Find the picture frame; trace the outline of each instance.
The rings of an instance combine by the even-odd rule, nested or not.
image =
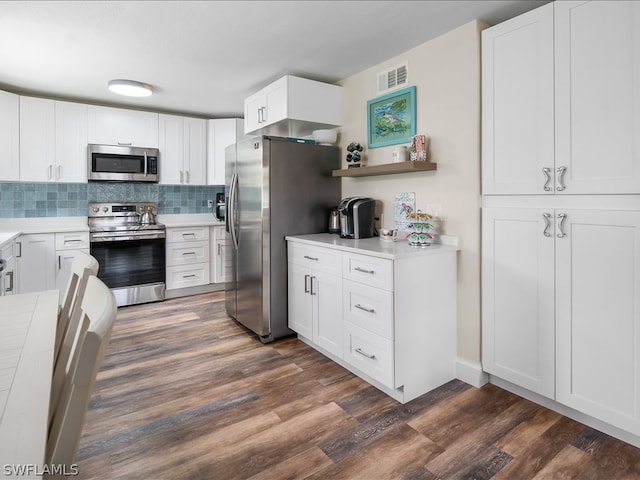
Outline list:
[[[368,142],[369,148],[374,148],[411,142],[412,137],[416,134],[416,87],[412,86],[395,91],[367,102],[367,120]]]

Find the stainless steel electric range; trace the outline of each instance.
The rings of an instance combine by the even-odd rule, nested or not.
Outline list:
[[[165,300],[165,244],[166,230],[164,225],[156,222],[157,214],[157,204],[146,202],[144,203],[89,203],[88,214],[88,223],[90,234],[90,251],[99,263],[98,277],[114,292],[118,306],[123,306]]]

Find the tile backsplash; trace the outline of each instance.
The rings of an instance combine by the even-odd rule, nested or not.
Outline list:
[[[158,204],[158,214],[182,214],[207,213],[211,211],[207,206],[207,200],[215,200],[216,193],[223,191],[224,186],[177,186],[153,184],[96,182],[82,183],[46,183],[0,182],[0,217],[9,218],[74,216],[87,216],[87,203],[130,202],[154,202]]]

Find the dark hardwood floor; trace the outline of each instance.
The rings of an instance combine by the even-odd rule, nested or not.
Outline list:
[[[367,479],[640,479],[640,450],[489,384],[479,390],[455,380],[403,406],[293,337],[265,345],[225,315],[223,293],[214,293],[176,299],[154,304],[121,308],[90,406],[77,459],[80,479],[207,479]]]

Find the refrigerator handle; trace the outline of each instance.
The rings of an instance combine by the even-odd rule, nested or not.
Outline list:
[[[232,177],[231,182],[229,200],[229,205],[226,213],[229,220],[229,229],[234,249],[237,250],[238,248],[238,244],[237,231],[235,223],[236,212],[235,212],[237,189],[238,180],[235,172]]]

